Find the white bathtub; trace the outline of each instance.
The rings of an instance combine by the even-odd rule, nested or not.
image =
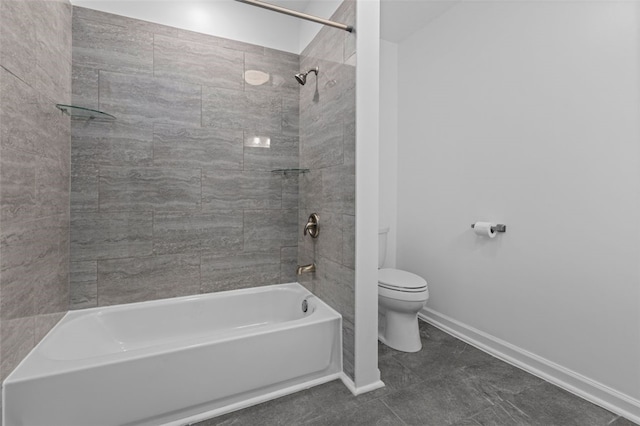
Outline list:
[[[183,425],[217,415],[337,378],[341,370],[341,316],[297,283],[271,286],[69,312],[30,353],[3,384],[3,426]],[[305,314],[301,309],[305,298],[309,307]]]

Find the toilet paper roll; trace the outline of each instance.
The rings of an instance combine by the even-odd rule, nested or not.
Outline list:
[[[496,227],[494,223],[486,222],[476,222],[473,229],[476,235],[482,236],[490,238],[495,238],[496,234],[496,232],[492,230],[492,227]]]

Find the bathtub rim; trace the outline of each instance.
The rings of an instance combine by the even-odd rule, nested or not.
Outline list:
[[[259,334],[266,334],[282,330],[287,330],[298,327],[303,323],[311,325],[339,318],[340,324],[342,330],[342,315],[298,282],[286,283],[209,293],[106,306],[68,311],[58,322],[21,361],[2,383],[2,401],[4,407],[4,384],[25,382],[42,376],[51,377],[75,371],[81,371],[104,365],[114,365],[140,359],[161,356],[168,353],[175,353],[190,350],[207,345],[211,341],[202,336],[189,339],[180,340],[177,346],[172,342],[142,348],[125,352],[126,356],[121,352],[113,354],[109,354],[87,359],[95,362],[84,362],[86,365],[63,368],[48,374],[25,372],[19,371],[21,367],[35,357],[47,363],[62,366],[77,363],[83,360],[56,360],[45,357],[39,351],[44,342],[60,327],[66,322],[109,309],[110,311],[131,310],[138,307],[156,304],[169,304],[198,299],[216,298],[223,294],[227,296],[246,293],[259,293],[277,289],[289,289],[302,290],[302,293],[316,298],[322,310],[326,310],[329,316],[318,316],[313,319],[313,315],[275,324],[259,329],[236,334],[231,333],[215,340],[216,344],[250,337]],[[340,358],[340,371],[342,371],[342,358]],[[342,347],[342,336],[340,335],[340,347]],[[96,359],[105,361],[95,363]]]

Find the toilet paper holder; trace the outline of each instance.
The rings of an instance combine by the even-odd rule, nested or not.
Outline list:
[[[502,224],[496,224],[496,225],[491,227],[491,231],[494,232],[506,232],[506,225]],[[475,228],[475,224],[471,224],[471,228]]]

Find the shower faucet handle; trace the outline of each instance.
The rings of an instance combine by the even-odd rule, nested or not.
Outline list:
[[[312,213],[309,217],[307,222],[305,226],[304,225],[303,235],[307,235],[307,233],[314,239],[318,237],[319,233],[319,217],[317,213]]]

